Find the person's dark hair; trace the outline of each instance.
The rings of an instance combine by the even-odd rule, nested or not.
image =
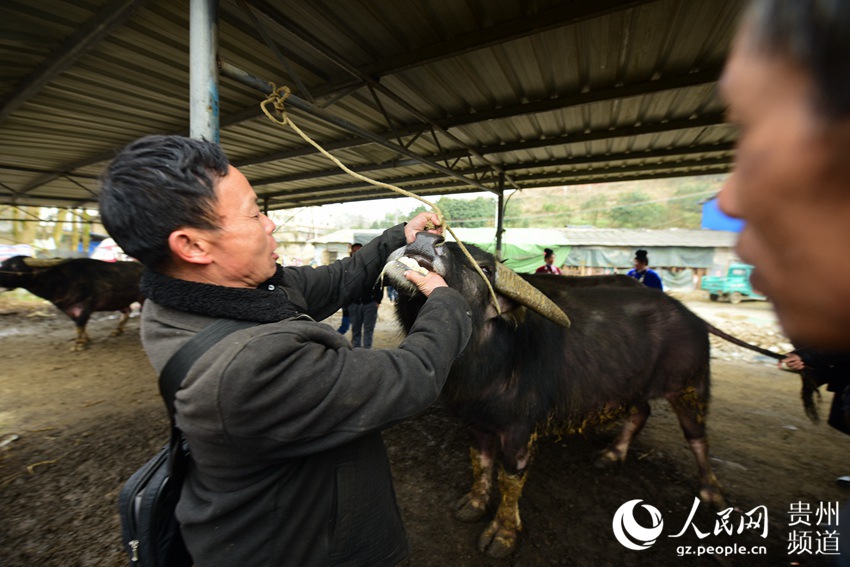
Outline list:
[[[747,47],[767,55],[785,57],[809,73],[813,80],[815,91],[814,110],[825,118],[832,119],[850,116],[850,3],[845,0],[753,0],[743,22],[750,42]]]
[[[636,251],[635,255],[635,259],[641,262],[641,263],[648,264],[648,255],[647,251],[643,249],[640,249]]]
[[[548,258],[554,255],[554,251],[552,249],[548,248],[544,248],[544,258]]]
[[[168,239],[172,231],[185,227],[208,229],[219,228],[215,207],[216,199],[215,188],[219,179],[227,174],[229,162],[219,146],[210,142],[178,136],[147,136],[129,144],[114,159],[101,176],[101,190],[99,200],[101,220],[108,233],[125,252],[152,269],[162,268],[170,258]]]

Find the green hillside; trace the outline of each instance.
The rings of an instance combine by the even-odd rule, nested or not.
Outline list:
[[[699,176],[693,177],[547,188],[526,190],[513,194],[507,201],[505,227],[549,227],[586,226],[626,228],[699,228],[701,217],[701,203],[716,194],[720,189],[725,176]]]

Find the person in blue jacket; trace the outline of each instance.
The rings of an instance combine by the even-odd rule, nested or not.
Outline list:
[[[636,251],[634,259],[634,269],[630,270],[627,275],[636,279],[648,287],[655,288],[663,291],[663,287],[661,279],[656,272],[648,268],[649,263],[648,259],[647,250],[640,249]]]

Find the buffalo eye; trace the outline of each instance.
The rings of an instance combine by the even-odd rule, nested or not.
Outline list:
[[[490,276],[493,274],[493,270],[491,267],[487,266],[480,266],[480,267],[482,271],[485,275]]]

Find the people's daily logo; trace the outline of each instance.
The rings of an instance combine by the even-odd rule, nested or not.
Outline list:
[[[619,507],[614,516],[612,525],[614,534],[618,541],[624,546],[633,550],[644,550],[653,545],[663,530],[663,520],[658,509],[648,504],[641,505],[649,514],[651,524],[648,528],[638,523],[634,516],[635,509],[643,500],[635,499],[625,503]]]
[[[707,555],[722,556],[767,556],[767,547],[761,543],[753,545],[752,538],[757,536],[766,541],[769,532],[768,509],[763,504],[745,512],[731,507],[715,512],[713,529],[705,527],[705,514],[698,521],[704,528],[697,527],[697,512],[701,502],[694,496],[689,515],[678,533],[668,534],[667,538],[680,538],[689,533],[689,538],[677,544],[675,551],[678,557]],[[842,555],[839,546],[839,502],[820,502],[815,505],[808,502],[797,501],[790,504],[788,514],[787,555]],[[655,544],[665,529],[661,511],[637,498],[623,503],[615,512],[612,524],[613,532],[618,542],[626,548],[635,551],[646,550]],[[744,543],[728,540],[738,536],[746,538]]]

